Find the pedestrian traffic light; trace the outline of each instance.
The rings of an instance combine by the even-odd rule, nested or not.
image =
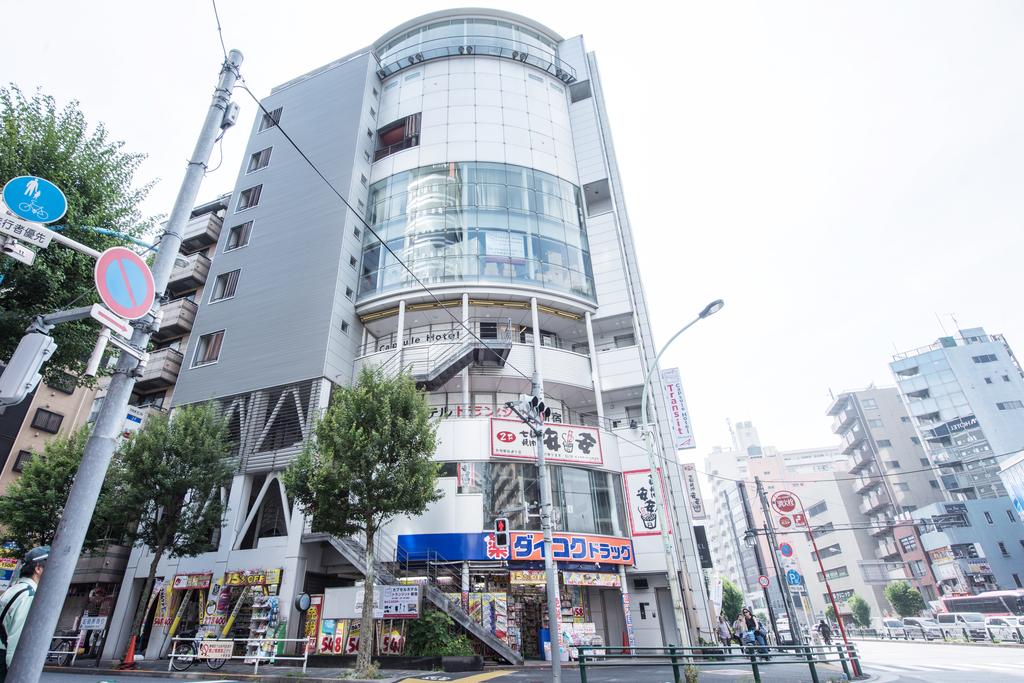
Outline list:
[[[494,524],[494,533],[496,546],[501,547],[506,547],[509,545],[508,522],[508,518],[496,518]]]
[[[38,332],[32,332],[24,335],[0,377],[0,409],[8,405],[16,405],[35,389],[41,378],[40,368],[58,347],[51,336]]]

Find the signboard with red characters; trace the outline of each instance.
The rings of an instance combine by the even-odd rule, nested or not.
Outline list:
[[[509,531],[510,542],[508,546],[498,546],[493,532],[457,534],[452,533],[403,535],[398,536],[398,551],[411,558],[423,557],[435,552],[452,561],[479,560],[543,561],[544,537],[541,531]],[[634,562],[633,544],[630,539],[611,536],[555,532],[553,536],[554,559],[561,562],[569,562],[632,566]]]
[[[602,465],[603,461],[600,438],[600,432],[597,428],[559,423],[546,423],[541,437],[547,461],[577,464]],[[536,459],[537,441],[528,427],[522,421],[497,418],[491,418],[491,457]]]
[[[784,515],[793,513],[797,508],[799,504],[799,500],[795,494],[789,491],[781,490],[772,494],[771,499],[771,506],[777,512]]]

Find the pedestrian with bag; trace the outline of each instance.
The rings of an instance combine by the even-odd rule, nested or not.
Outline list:
[[[828,623],[822,618],[816,628],[826,646],[831,646],[832,636],[832,630]]]
[[[724,612],[720,613],[720,614],[717,626],[717,632],[719,640],[722,646],[727,649],[729,648],[732,638],[732,632]]]
[[[753,613],[749,607],[745,607],[742,611],[741,616],[743,620],[744,636],[744,640],[745,644],[754,644],[762,654],[764,659],[769,660],[767,646],[767,631],[762,623]]]
[[[18,579],[0,597],[0,647],[3,651],[3,655],[0,659],[0,683],[6,680],[7,673],[31,607],[50,552],[49,546],[42,546],[33,549],[26,554],[22,562]]]

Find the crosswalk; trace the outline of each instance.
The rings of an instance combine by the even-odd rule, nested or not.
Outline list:
[[[1024,664],[1019,663],[1013,664],[984,663],[964,662],[951,665],[929,663],[913,664],[915,663],[899,664],[889,662],[881,664],[864,661],[863,666],[867,673],[881,672],[912,675],[916,674],[952,672],[961,673],[1011,673],[1020,675],[1024,681]]]

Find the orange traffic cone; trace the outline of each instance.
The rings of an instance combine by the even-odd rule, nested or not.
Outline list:
[[[133,633],[130,638],[126,654],[119,668],[121,669],[136,668],[135,657],[136,637]]]

